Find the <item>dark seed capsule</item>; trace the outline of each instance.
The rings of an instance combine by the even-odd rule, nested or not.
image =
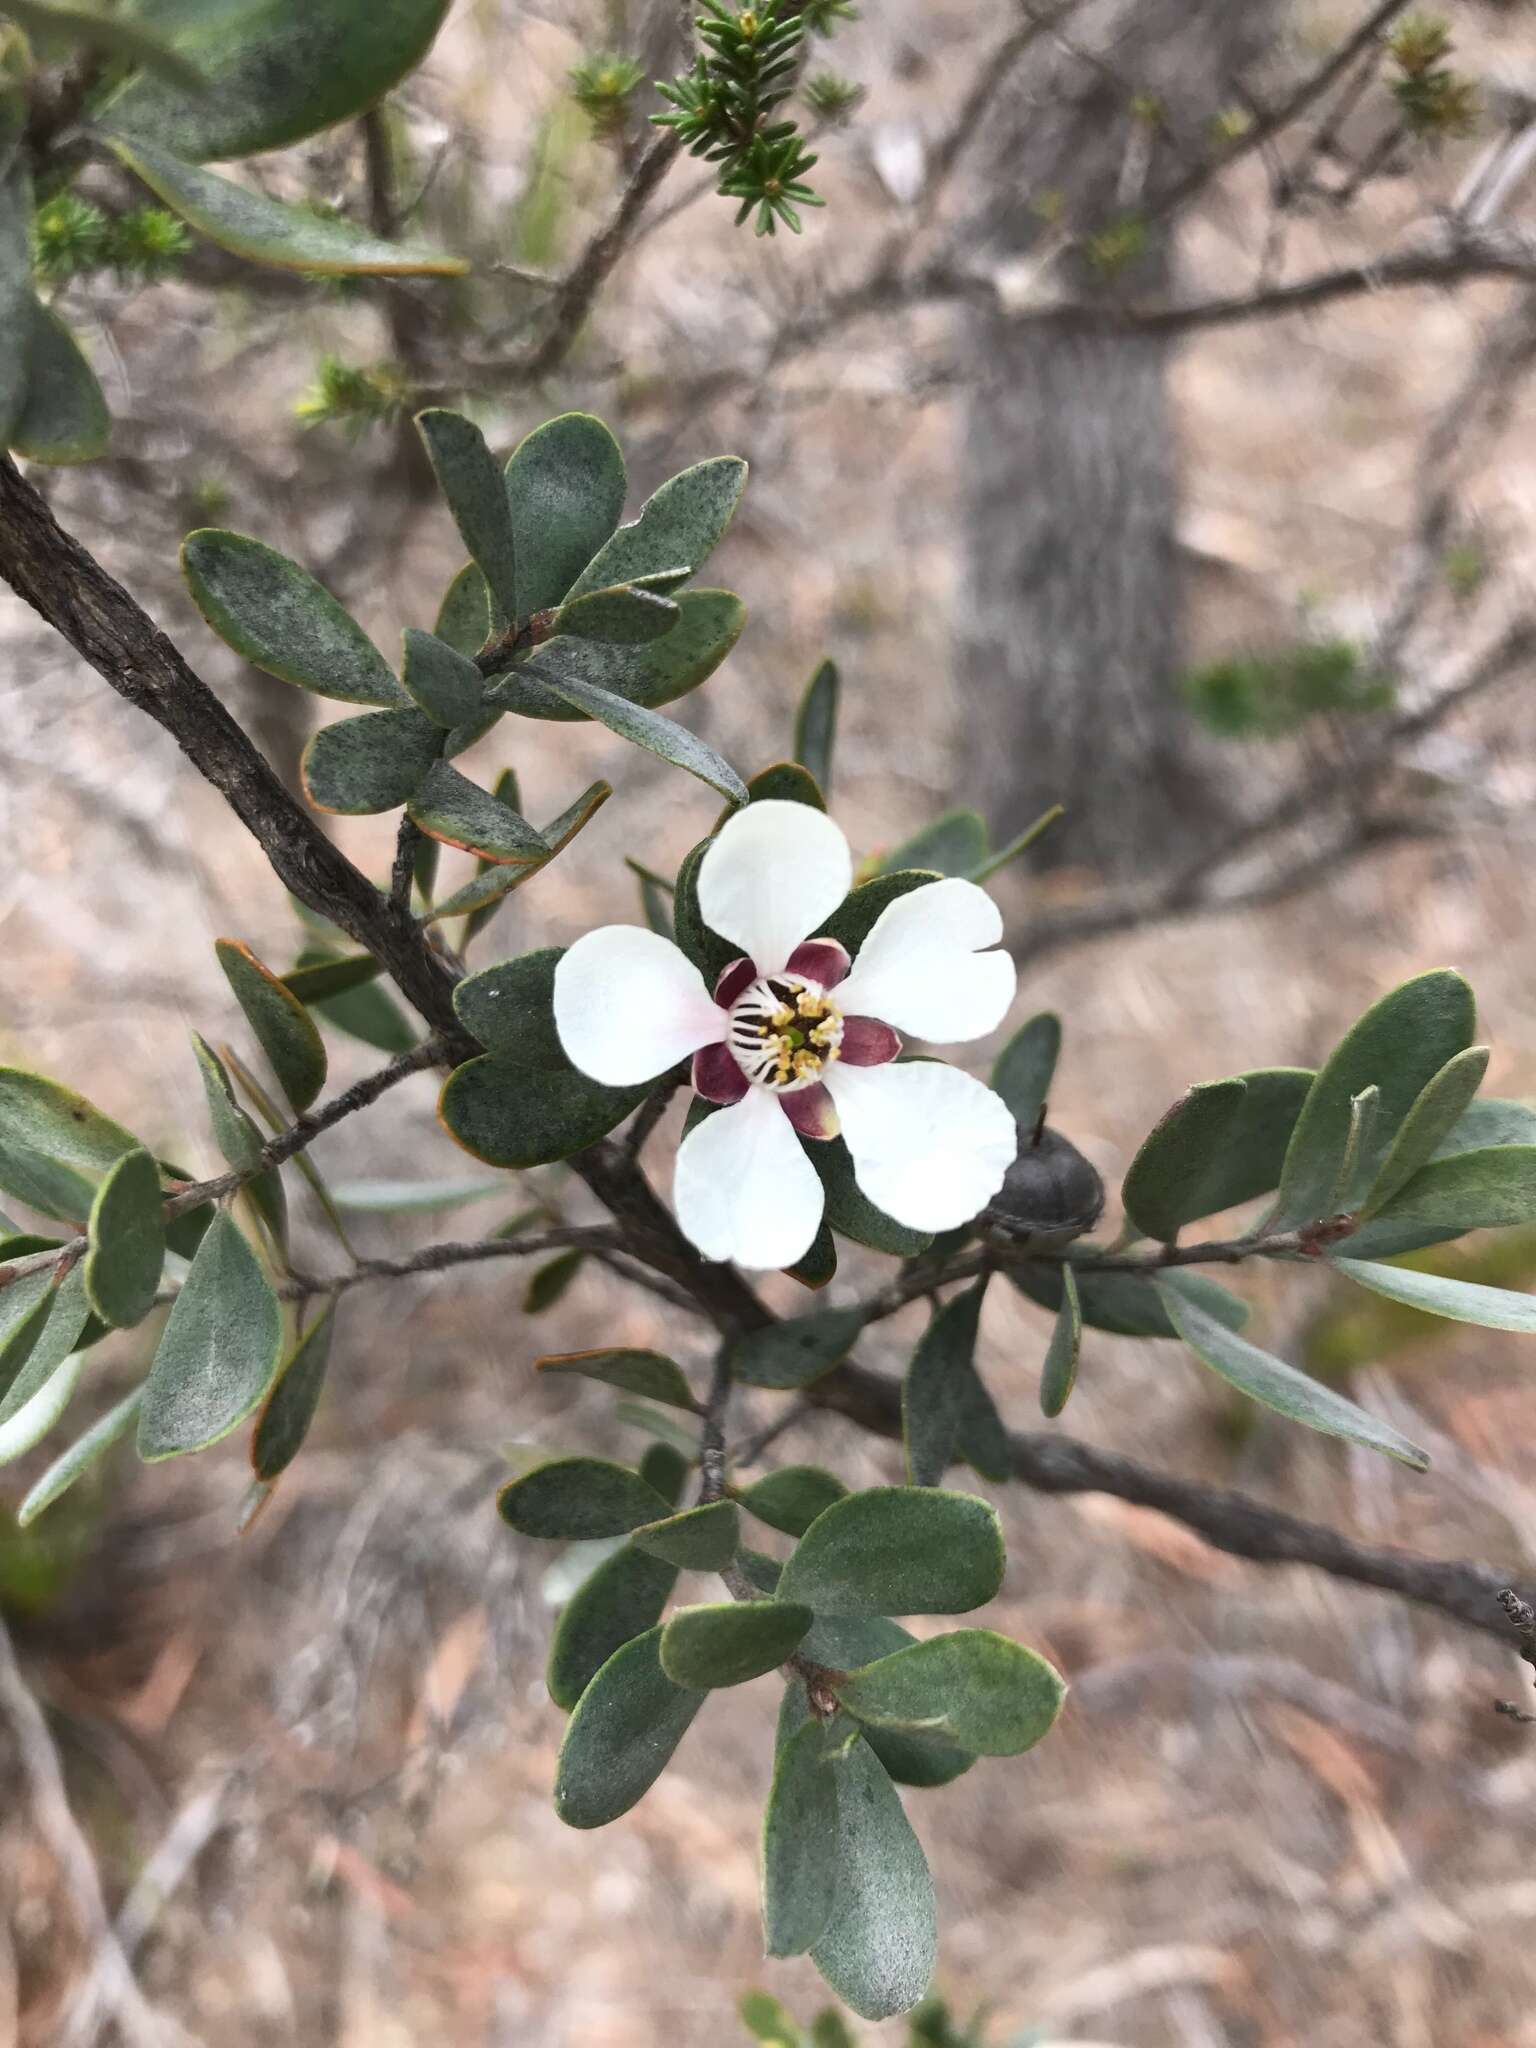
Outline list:
[[[1042,1249],[1059,1249],[1093,1229],[1103,1212],[1104,1186],[1096,1169],[1070,1141],[1050,1127],[1019,1127],[1019,1150],[999,1192],[978,1219],[984,1233],[1014,1244],[1028,1239]]]

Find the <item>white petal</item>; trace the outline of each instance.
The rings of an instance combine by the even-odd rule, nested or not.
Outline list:
[[[826,814],[799,803],[767,799],[739,810],[728,820],[705,853],[698,874],[699,907],[706,925],[749,955],[762,975],[782,970],[790,953],[837,909],[852,887],[852,861],[845,835]]]
[[[1002,935],[1002,917],[986,891],[964,879],[944,879],[919,887],[889,904],[874,924],[835,998],[845,1015],[873,1016],[904,1032],[937,1043],[962,1042],[986,1036],[1004,1017],[1016,991],[1017,971],[1006,952],[977,950],[995,946]]]
[[[770,1092],[753,1086],[738,1104],[714,1112],[684,1139],[675,1162],[674,1199],[680,1226],[705,1258],[763,1270],[792,1266],[810,1249],[820,1225],[824,1203],[822,1184],[779,1104]]]
[[[1000,1097],[973,1077],[936,1061],[897,1062],[875,1068],[851,1068],[835,1062],[826,1072],[860,1188],[879,1209],[911,1228],[935,1232],[971,1220],[997,1192],[1016,1154],[1016,1122]]]
[[[608,926],[586,934],[568,949],[555,968],[553,1009],[557,1032],[568,1058],[581,1072],[608,1086],[627,1086],[650,1079],[724,1034],[726,1015],[714,1004],[698,970],[671,941],[638,926]]]

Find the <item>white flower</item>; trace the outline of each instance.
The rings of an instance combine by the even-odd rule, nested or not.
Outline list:
[[[761,801],[734,813],[709,846],[698,871],[699,912],[710,929],[742,951],[710,991],[696,968],[671,941],[638,926],[608,926],[581,937],[561,958],[554,979],[554,1017],[564,1050],[577,1069],[603,1084],[627,1087],[658,1076],[691,1054],[693,1088],[720,1108],[686,1135],[678,1154],[673,1195],[682,1229],[705,1257],[762,1269],[791,1266],[810,1250],[823,1216],[823,1186],[799,1139],[845,1138],[859,1187],[876,1207],[910,1228],[932,1232],[968,1222],[998,1190],[1017,1149],[1014,1120],[1001,1099],[973,1077],[931,1060],[896,1063],[902,1032],[943,1044],[979,1039],[999,1024],[1015,995],[1016,969],[998,944],[1001,916],[982,888],[962,879],[935,879],[888,904],[853,960],[836,940],[811,938],[850,893],[853,863],[843,832],[823,813],[795,802]]]

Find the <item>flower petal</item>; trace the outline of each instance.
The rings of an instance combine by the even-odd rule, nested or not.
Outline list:
[[[820,1224],[824,1202],[821,1182],[775,1097],[765,1089],[751,1088],[741,1102],[707,1117],[684,1139],[675,1162],[674,1199],[680,1226],[706,1259],[733,1262],[753,1270],[792,1266],[811,1248]]]
[[[706,1100],[719,1105],[729,1105],[741,1100],[749,1085],[745,1073],[727,1046],[722,1043],[705,1046],[694,1054],[691,1081],[695,1092]]]
[[[819,1083],[810,1087],[782,1094],[779,1098],[784,1115],[801,1137],[811,1140],[828,1141],[839,1135],[839,1121],[835,1105],[826,1086]]]
[[[1001,915],[988,895],[973,882],[951,878],[924,885],[890,903],[875,922],[837,996],[842,1010],[878,1018],[907,1033],[938,1043],[963,1042],[985,1036],[1003,1019],[1016,990],[1017,972],[1006,952],[977,950],[995,946],[1003,933]]]
[[[799,974],[829,989],[840,983],[849,972],[850,956],[846,948],[835,938],[808,939],[793,950],[786,964],[790,972]]]
[[[727,965],[717,979],[712,998],[721,1009],[730,1009],[736,1001],[757,978],[757,969],[750,959],[740,958]]]
[[[838,1057],[850,1066],[869,1067],[883,1065],[895,1059],[901,1050],[902,1042],[898,1033],[887,1024],[871,1017],[853,1016],[844,1019]]]
[[[639,926],[603,926],[583,936],[564,953],[555,970],[553,1007],[557,1032],[566,1055],[581,1072],[608,1086],[628,1086],[659,1075],[704,1045],[722,1039],[726,1015],[715,1006],[697,968],[668,940]]]
[[[844,901],[852,882],[852,861],[846,839],[832,819],[807,805],[766,799],[737,810],[713,840],[700,863],[697,888],[700,913],[706,925],[750,956],[762,976],[783,970],[792,951]]]
[[[936,1061],[919,1060],[869,1068],[849,1067],[838,1061],[829,1069],[827,1084],[835,1099],[859,1188],[880,1210],[911,1228],[936,1232],[971,1220],[997,1192],[1016,1154],[1017,1134],[1013,1116],[999,1096],[969,1075]]]

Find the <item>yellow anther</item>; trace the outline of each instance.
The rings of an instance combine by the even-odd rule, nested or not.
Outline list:
[[[788,1007],[782,1007],[773,1014],[770,1021],[774,1030],[782,1032],[794,1021],[795,1011]]]

